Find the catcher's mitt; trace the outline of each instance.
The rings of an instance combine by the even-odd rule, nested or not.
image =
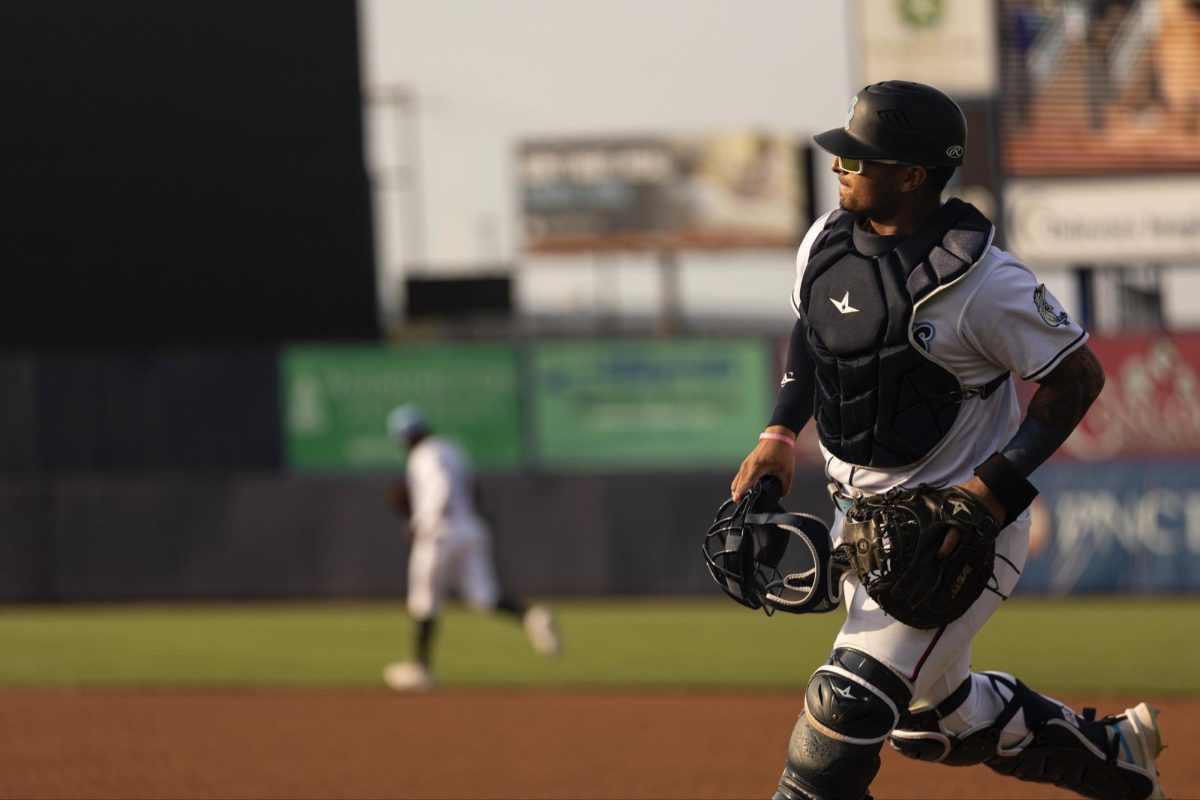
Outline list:
[[[897,488],[883,494],[858,498],[846,513],[843,528],[843,545],[864,588],[885,612],[911,627],[926,629],[939,628],[962,616],[994,578],[995,539],[1001,527],[976,496],[956,487],[941,488],[923,484],[913,489]],[[955,549],[943,559],[936,554],[951,526],[961,532]]]

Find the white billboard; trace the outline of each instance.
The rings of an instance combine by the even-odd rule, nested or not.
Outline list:
[[[793,248],[798,244],[810,215],[806,205],[808,173],[804,152],[792,136],[749,131],[705,136],[542,140],[523,142],[517,154],[517,171],[527,252],[558,253],[606,250],[657,250],[665,247],[699,249],[762,248]]]
[[[933,85],[955,97],[983,97],[995,94],[998,80],[995,9],[993,0],[858,0],[855,10],[861,83],[868,84],[889,80],[909,80]]]
[[[1006,241],[1011,252],[1034,266],[1064,266],[1077,265],[1114,266],[1150,263],[1200,265],[1200,175],[1178,177],[1046,179],[1014,180],[1005,185]]]

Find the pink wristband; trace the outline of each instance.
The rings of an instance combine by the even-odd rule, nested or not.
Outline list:
[[[796,441],[794,439],[783,434],[765,431],[759,434],[759,440],[772,440],[794,446]]]

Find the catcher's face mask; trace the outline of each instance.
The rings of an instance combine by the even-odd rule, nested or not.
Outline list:
[[[762,608],[769,616],[777,609],[793,613],[823,613],[838,608],[841,600],[841,579],[850,566],[844,554],[832,553],[828,527],[820,519],[806,514],[786,512],[777,504],[781,488],[776,478],[773,487],[763,479],[736,503],[730,499],[722,504],[703,544],[704,559],[714,580],[734,600],[752,609]]]

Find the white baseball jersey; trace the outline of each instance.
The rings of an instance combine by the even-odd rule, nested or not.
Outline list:
[[[474,478],[469,459],[458,445],[435,435],[428,435],[410,450],[406,476],[412,513],[410,521],[416,538],[434,538],[457,533],[471,533],[483,528],[483,522],[477,514],[474,504]]]
[[[914,344],[921,345],[930,357],[957,377],[963,388],[981,387],[1006,371],[1027,381],[1044,377],[1069,354],[1087,342],[1087,334],[1037,280],[1031,271],[1011,254],[990,245],[982,259],[959,280],[937,291],[916,309],[912,325]],[[973,468],[1007,444],[1018,428],[1022,414],[1011,380],[985,399],[975,396],[965,399],[950,431],[926,457],[914,464],[888,470],[858,466],[841,461],[822,446],[828,476],[843,486],[870,494],[880,493],[896,486],[923,483],[958,485],[972,478]],[[830,212],[816,221],[804,238],[796,257],[797,276],[790,302],[799,309],[801,285],[813,242],[824,226]],[[853,304],[852,298],[830,298],[833,302]]]
[[[408,576],[408,609],[416,619],[427,619],[436,614],[450,593],[458,593],[470,605],[477,608],[495,607],[501,592],[492,558],[489,530],[474,506],[474,475],[468,458],[461,448],[446,439],[431,435],[423,439],[410,451],[406,475],[411,509],[411,524],[415,540],[410,554]]]
[[[1068,355],[1086,342],[1087,334],[1074,322],[1027,268],[1007,252],[990,246],[981,260],[960,279],[939,290],[915,309],[912,327],[914,343],[956,376],[964,388],[981,387],[1006,371],[1029,381],[1044,377]],[[850,573],[843,588],[848,615],[834,645],[859,650],[892,667],[914,693],[914,703],[939,701],[970,675],[971,641],[1015,586],[1028,552],[1030,516],[1028,510],[1002,530],[997,540],[996,593],[985,591],[964,616],[938,630],[920,630],[903,625],[884,613]],[[890,470],[862,467],[839,460],[822,446],[827,475],[852,493],[877,494],[899,485],[926,483],[956,485],[971,479],[974,467],[1008,443],[1020,424],[1021,412],[1011,380],[985,399],[975,395],[964,400],[952,428],[937,446],[918,463]],[[828,213],[812,225],[797,254],[797,278],[790,302],[799,309],[800,287],[814,238],[823,229]],[[840,542],[843,514],[836,509],[830,537]],[[853,297],[830,300],[852,307]]]

